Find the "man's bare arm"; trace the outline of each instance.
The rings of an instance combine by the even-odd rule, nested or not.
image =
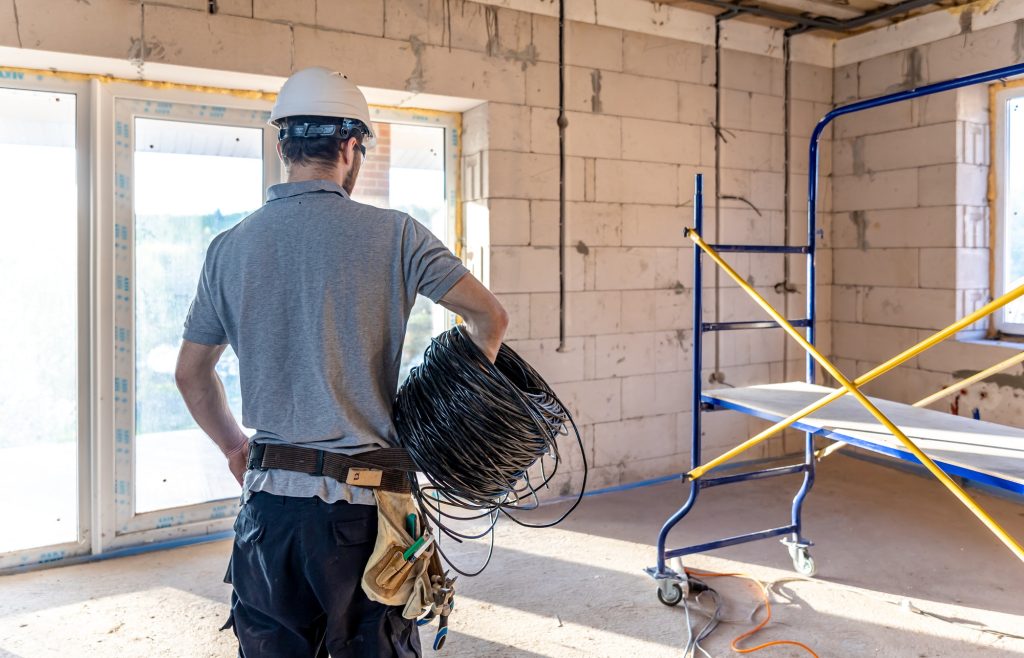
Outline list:
[[[471,274],[465,274],[438,303],[462,317],[471,339],[484,353],[491,362],[495,360],[509,322],[508,314],[493,294],[477,279]]]
[[[199,425],[218,446],[228,459],[230,470],[240,485],[248,457],[248,439],[230,411],[223,385],[215,370],[216,364],[227,345],[206,345],[183,341],[179,353],[175,373],[176,383],[190,413]]]

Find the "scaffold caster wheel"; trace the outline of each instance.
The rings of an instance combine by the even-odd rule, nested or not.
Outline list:
[[[683,597],[683,592],[681,587],[678,583],[672,582],[668,589],[668,593],[667,594],[660,585],[657,590],[657,597],[660,602],[667,606],[675,606],[679,604]]]
[[[813,577],[816,573],[816,564],[807,547],[790,545],[789,550],[795,571],[807,577]]]

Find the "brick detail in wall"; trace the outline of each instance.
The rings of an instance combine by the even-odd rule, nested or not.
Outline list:
[[[367,152],[367,156],[360,170],[357,189],[359,198],[369,204],[384,207],[389,206],[390,196],[391,138],[392,132],[390,123],[377,122],[374,126],[377,133],[377,142],[375,147]]]

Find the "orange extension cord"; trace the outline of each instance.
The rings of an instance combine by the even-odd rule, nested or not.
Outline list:
[[[745,648],[741,648],[737,645],[744,640],[753,636],[765,628],[770,621],[772,616],[770,600],[766,587],[757,579],[742,573],[721,573],[698,571],[687,569],[685,574],[703,578],[726,577],[733,577],[748,580],[755,584],[761,596],[766,612],[766,616],[756,627],[741,634],[733,639],[730,646],[735,653],[746,654],[756,652],[772,646],[787,645],[799,647],[815,658],[821,658],[811,648],[800,642],[792,640],[780,640],[770,641],[756,646]]]

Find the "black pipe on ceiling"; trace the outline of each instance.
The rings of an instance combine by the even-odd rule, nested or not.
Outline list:
[[[876,21],[886,19],[916,9],[937,3],[941,0],[907,0],[875,10],[853,18],[843,20],[787,13],[754,5],[744,4],[740,1],[734,2],[727,0],[691,0],[691,1],[729,11],[753,15],[780,21],[792,23],[799,32],[818,29],[840,32],[846,32],[863,27]]]

